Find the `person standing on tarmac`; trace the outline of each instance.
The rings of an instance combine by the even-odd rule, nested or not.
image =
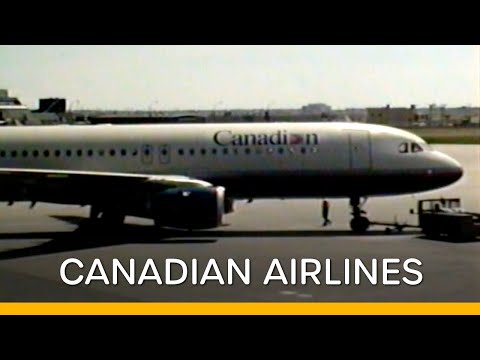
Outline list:
[[[331,222],[329,219],[329,211],[330,205],[328,201],[327,200],[323,200],[322,205],[322,214],[324,221],[323,226],[326,226],[331,224]]]

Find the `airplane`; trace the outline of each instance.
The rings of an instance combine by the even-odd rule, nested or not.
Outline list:
[[[0,128],[0,201],[10,204],[17,202],[31,202],[32,207],[38,202],[86,206],[90,206],[90,218],[106,226],[115,226],[123,223],[126,215],[150,219],[160,228],[209,229],[222,226],[224,215],[234,212],[234,203],[239,200],[313,198],[348,198],[352,209],[350,227],[356,233],[365,232],[371,224],[362,207],[368,197],[400,195],[438,189],[454,183],[463,176],[463,168],[457,161],[434,149],[420,137],[402,129],[381,125],[349,122],[297,123],[268,122],[264,123],[212,123],[196,124],[76,125],[5,127]]]

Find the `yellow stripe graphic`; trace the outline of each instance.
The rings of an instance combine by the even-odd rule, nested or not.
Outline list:
[[[480,315],[480,303],[0,303],[0,315]]]

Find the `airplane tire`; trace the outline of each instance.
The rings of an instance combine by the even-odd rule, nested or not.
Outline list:
[[[362,233],[368,230],[368,229],[370,225],[370,221],[365,217],[356,217],[351,220],[350,225],[353,232],[358,233]]]

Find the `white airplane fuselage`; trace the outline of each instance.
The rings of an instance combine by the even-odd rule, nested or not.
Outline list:
[[[436,189],[451,184],[461,177],[462,169],[459,163],[438,151],[434,151],[418,136],[399,129],[378,125],[350,123],[246,123],[242,124],[183,124],[137,125],[51,126],[0,127],[0,168],[45,169],[142,174],[180,175],[200,179],[225,188],[228,196],[235,199],[248,198],[285,198],[379,196],[403,194]]]

